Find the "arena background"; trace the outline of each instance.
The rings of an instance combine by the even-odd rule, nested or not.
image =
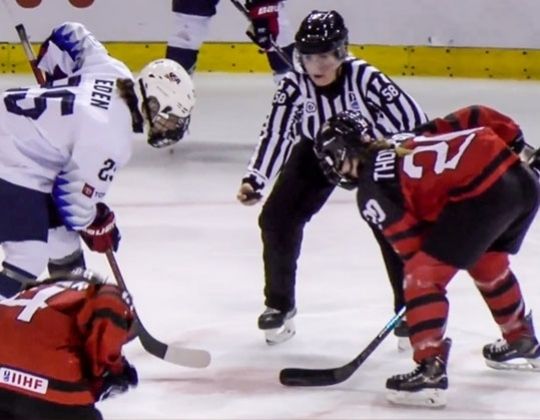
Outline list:
[[[540,79],[540,29],[536,23],[540,12],[540,2],[536,0],[388,0],[381,1],[362,0],[288,0],[287,12],[294,29],[309,10],[334,8],[344,15],[349,27],[352,52],[376,64],[383,70],[393,75],[406,75],[525,79]],[[171,0],[0,0],[0,73],[25,73],[29,70],[14,30],[15,23],[24,23],[32,41],[37,44],[45,38],[53,26],[67,20],[75,20],[83,23],[107,44],[111,54],[123,60],[136,72],[147,61],[164,55],[165,43],[171,28]],[[216,18],[212,21],[209,40],[202,48],[198,71],[251,72],[269,72],[265,57],[249,42],[244,34],[246,22],[228,0],[221,0]]]

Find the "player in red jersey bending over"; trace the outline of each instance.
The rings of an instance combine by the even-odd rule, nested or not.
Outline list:
[[[0,302],[0,327],[3,339],[0,348],[0,419],[103,419],[94,402],[126,391],[138,382],[136,369],[122,356],[121,350],[128,337],[128,332],[133,322],[133,313],[130,296],[116,286],[107,283],[91,272],[78,269],[71,273],[61,274]]]
[[[489,367],[504,369],[540,370],[540,347],[517,280],[509,265],[509,254],[516,254],[537,211],[540,198],[540,187],[535,175],[526,163],[521,162],[514,148],[522,142],[519,127],[509,118],[486,107],[471,107],[425,124],[423,133],[399,135],[399,143],[374,138],[371,124],[358,113],[347,111],[330,118],[320,131],[316,141],[316,150],[322,167],[330,180],[343,178],[358,185],[357,201],[362,217],[371,227],[379,229],[404,262],[404,291],[407,309],[406,314],[414,360],[419,365],[411,373],[393,376],[387,380],[388,397],[391,402],[409,405],[444,406],[448,383],[446,368],[451,341],[445,335],[449,304],[446,297],[446,286],[459,269],[467,270],[474,280],[503,336],[503,340],[484,346],[483,355]]]

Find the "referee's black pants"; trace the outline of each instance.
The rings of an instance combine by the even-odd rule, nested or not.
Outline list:
[[[263,245],[263,254],[265,281],[264,293],[265,305],[283,311],[287,311],[295,307],[295,285],[297,261],[300,254],[304,226],[321,208],[327,200],[335,187],[328,181],[323,173],[313,150],[313,141],[303,138],[294,147],[262,209],[259,220]],[[396,312],[403,304],[402,275],[404,270],[401,261],[381,235],[375,235],[379,243],[394,291]]]

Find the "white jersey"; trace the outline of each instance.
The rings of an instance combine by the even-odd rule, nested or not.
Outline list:
[[[124,100],[119,96],[116,84],[117,78],[133,78],[125,65],[107,55],[101,44],[97,43],[86,50],[83,65],[78,61],[70,73],[70,77],[54,81],[46,87],[35,86],[30,88],[10,89],[2,93],[2,102],[0,106],[0,178],[13,184],[46,193],[52,193],[68,226],[77,230],[87,227],[95,217],[95,203],[101,200],[106,193],[116,171],[127,163],[131,155],[133,134],[131,113]]]

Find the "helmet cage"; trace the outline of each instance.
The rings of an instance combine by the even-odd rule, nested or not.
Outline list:
[[[189,127],[191,116],[179,117],[174,114],[165,112],[159,112],[153,120],[149,131],[148,140],[149,144],[157,148],[164,147],[175,143],[182,139]]]
[[[158,99],[154,96],[148,97],[142,80],[139,80],[140,88],[143,99],[142,107],[149,125],[148,139],[148,143],[154,147],[159,148],[171,145],[182,139],[189,127],[190,121],[190,115],[183,117],[178,116],[172,112],[172,107],[168,106],[160,110],[160,105]]]
[[[352,189],[356,187],[357,181],[341,173],[344,162],[348,159],[359,157],[365,152],[367,146],[375,140],[371,129],[371,125],[360,113],[352,111],[344,111],[329,119],[324,123],[316,138],[315,145],[315,153],[319,161],[320,167],[330,183],[340,186],[346,189]]]

